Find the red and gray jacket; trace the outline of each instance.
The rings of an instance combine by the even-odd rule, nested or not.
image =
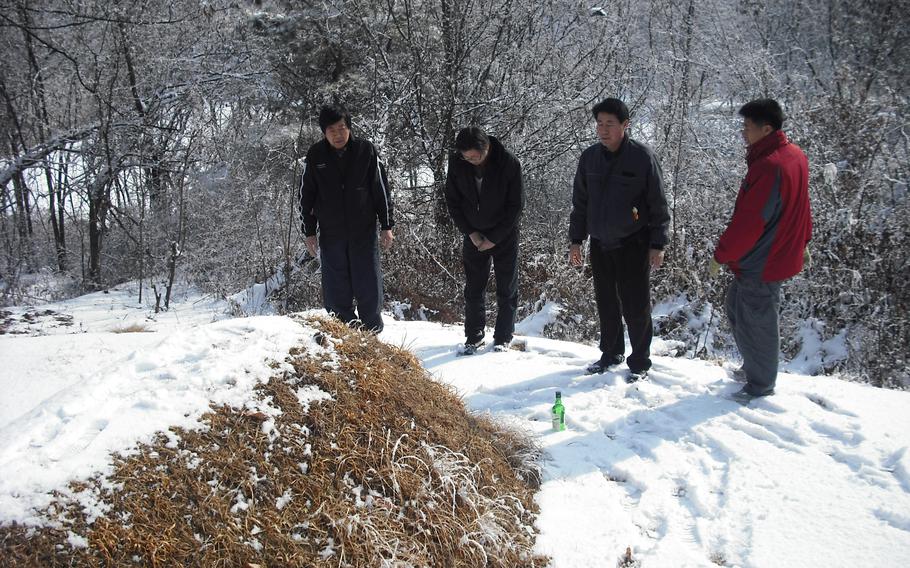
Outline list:
[[[739,277],[769,282],[782,281],[802,271],[804,249],[811,238],[812,224],[808,190],[808,160],[800,148],[789,142],[783,131],[778,130],[769,134],[750,147],[747,156],[748,172],[740,188],[731,221],[719,240],[713,257],[718,263],[727,265]]]

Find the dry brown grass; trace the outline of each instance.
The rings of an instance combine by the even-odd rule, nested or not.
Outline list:
[[[111,329],[110,331],[117,334],[126,333],[137,333],[150,332],[152,331],[146,325],[138,323],[134,323],[127,326],[116,327]]]
[[[504,429],[485,417],[472,415],[448,388],[431,380],[414,356],[333,321],[315,321],[338,354],[336,369],[308,353],[294,353],[295,372],[273,377],[258,393],[283,411],[271,421],[265,414],[221,407],[203,417],[207,427],[194,431],[177,431],[179,444],[169,448],[164,437],[130,457],[115,460],[114,491],[102,489],[97,479],[86,489],[99,493],[112,509],[89,526],[77,505],[62,498],[48,516],[59,520],[61,529],[28,530],[20,526],[0,527],[0,566],[331,566],[528,567],[545,565],[548,559],[533,556],[534,489],[539,482],[536,447],[521,435]],[[297,389],[315,386],[332,395],[332,400],[312,404],[308,411],[298,402]],[[66,540],[69,531],[86,537],[89,548],[74,549]]]

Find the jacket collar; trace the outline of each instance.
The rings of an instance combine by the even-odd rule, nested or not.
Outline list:
[[[786,135],[782,130],[776,130],[749,147],[746,158],[747,164],[751,165],[755,161],[771,153],[781,147],[790,144]]]
[[[331,145],[327,139],[323,135],[323,137],[320,141],[328,152],[334,153],[338,151]],[[352,133],[349,137],[348,141],[344,148],[345,152],[349,151],[354,145],[357,140]]]
[[[495,136],[489,136],[490,143],[489,148],[489,155],[485,167],[494,166],[498,165],[502,160],[503,147],[500,141]]]
[[[607,158],[615,158],[619,156],[629,144],[629,137],[628,133],[624,133],[624,135],[620,145],[615,152],[610,151],[606,146],[599,142],[598,142],[604,154]]]

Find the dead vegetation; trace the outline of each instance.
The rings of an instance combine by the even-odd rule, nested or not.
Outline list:
[[[6,334],[12,327],[12,324],[17,320],[13,317],[12,313],[6,310],[0,310],[0,335]]]
[[[116,334],[131,333],[141,333],[154,332],[150,329],[144,324],[140,323],[134,323],[132,324],[123,326],[115,327],[110,330],[111,332]]]
[[[281,413],[220,407],[204,416],[205,427],[194,431],[175,430],[178,440],[165,436],[130,457],[116,459],[114,476],[71,488],[94,493],[111,508],[91,524],[76,501],[60,497],[56,510],[46,512],[58,528],[36,530],[14,525],[0,528],[0,566],[384,566],[479,567],[544,566],[548,559],[533,555],[534,490],[539,482],[538,451],[529,440],[465,409],[462,401],[443,385],[430,380],[413,355],[332,321],[312,322],[335,351],[318,357],[294,352],[294,373],[284,373],[259,387],[259,395]],[[318,390],[330,394],[332,399],[302,405],[300,394]],[[72,546],[84,537],[87,547]]]
[[[72,315],[53,311],[49,309],[41,310],[26,311],[18,316],[7,310],[0,310],[0,335],[17,335],[42,334],[46,329],[58,327],[70,327],[74,325]]]

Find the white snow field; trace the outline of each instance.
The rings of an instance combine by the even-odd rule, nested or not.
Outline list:
[[[150,442],[156,432],[166,431],[169,426],[193,427],[211,403],[258,407],[252,396],[253,387],[276,372],[268,363],[283,363],[291,346],[310,341],[313,334],[289,318],[267,317],[224,319],[225,305],[188,294],[172,305],[172,311],[155,315],[137,305],[135,289],[126,286],[108,293],[94,293],[77,299],[28,309],[7,309],[18,321],[12,330],[46,335],[0,334],[0,521],[38,522],[34,511],[51,501],[50,489],[65,491],[68,480],[88,478],[93,472],[108,472],[109,453],[129,451],[138,442]],[[21,317],[26,313],[36,314],[29,323]],[[134,325],[145,331],[122,332]]]
[[[521,325],[527,350],[456,357],[454,347],[464,339],[460,328],[424,322],[399,322],[387,316],[382,340],[413,350],[434,377],[454,386],[474,411],[487,412],[532,434],[547,453],[539,502],[537,551],[552,557],[552,567],[614,567],[628,546],[642,566],[843,567],[910,567],[910,393],[878,389],[833,378],[780,374],[776,396],[742,406],[724,397],[739,388],[724,368],[704,361],[667,357],[671,344],[654,340],[654,366],[647,382],[627,386],[624,366],[602,375],[584,376],[584,367],[599,355],[596,347],[534,337],[543,327],[539,317]],[[38,307],[5,309],[17,320],[9,329],[28,333],[0,335],[0,521],[40,522],[34,510],[50,502],[49,490],[65,490],[67,481],[109,470],[111,452],[124,452],[170,426],[192,426],[210,402],[255,405],[250,389],[273,372],[270,361],[282,365],[289,348],[299,342],[313,349],[312,331],[283,316],[227,319],[226,304],[183,293],[170,312],[155,316],[136,304],[135,289],[126,285],[116,290]],[[569,428],[563,432],[551,432],[549,410],[557,390],[562,392]],[[136,323],[146,332],[114,333]]]

